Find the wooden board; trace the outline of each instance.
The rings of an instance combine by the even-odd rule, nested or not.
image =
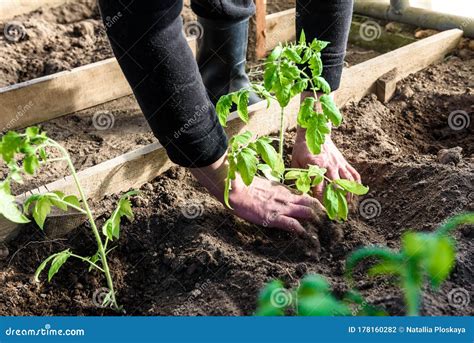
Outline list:
[[[67,2],[67,0],[0,0],[0,20],[4,20],[9,19],[17,15],[32,11],[37,9],[43,6],[56,6]]]
[[[367,94],[375,92],[376,80],[396,67],[397,70],[396,80],[399,81],[410,74],[418,71],[434,63],[442,60],[447,54],[455,49],[463,35],[463,31],[456,29],[452,29],[432,36],[379,56],[344,70],[342,77],[340,89],[335,93],[337,102],[339,106],[350,101],[357,101]]]
[[[256,18],[255,30],[256,40],[256,45],[255,50],[256,58],[260,59],[265,57],[267,51],[265,46],[266,42],[266,0],[255,0],[256,6],[256,12],[255,16]]]
[[[79,172],[78,176],[88,198],[101,199],[104,195],[117,193],[138,188],[170,168],[173,164],[168,158],[165,150],[158,142],[147,146],[99,164]],[[239,119],[235,113],[229,117],[229,123],[226,131],[230,136],[249,130],[258,136],[276,132],[279,128],[279,105],[274,101],[267,110],[267,102],[261,102],[250,107],[250,122],[246,125]],[[17,196],[17,201],[22,203],[33,193],[41,193],[50,191],[59,190],[67,194],[78,194],[73,181],[70,176]],[[9,240],[17,234],[21,226],[0,217],[0,242]],[[299,106],[299,98],[295,97],[287,107],[288,120],[286,127],[291,128],[296,126],[296,116]]]
[[[80,67],[17,84],[0,89],[0,107],[1,111],[0,122],[0,132],[35,124],[101,104],[124,96],[132,94],[132,90],[124,76],[115,58],[111,58],[106,60]],[[196,38],[189,38],[188,42],[194,54],[196,49]]]
[[[269,51],[276,47],[280,42],[287,42],[294,41],[296,37],[295,18],[295,9],[288,9],[288,10],[267,15],[266,18],[266,25],[265,36],[266,40],[265,45],[266,47],[266,51]]]

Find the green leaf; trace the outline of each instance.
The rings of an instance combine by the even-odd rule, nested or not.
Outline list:
[[[238,99],[237,110],[238,114],[242,121],[246,122],[247,124],[249,120],[248,105],[249,95],[249,91],[247,90],[240,90],[239,93]]]
[[[296,186],[299,191],[305,194],[309,192],[311,188],[311,180],[307,173],[301,173],[299,177],[296,181]]]
[[[37,200],[33,211],[33,217],[38,226],[42,229],[44,228],[44,224],[47,217],[50,214],[51,210],[51,204],[49,198],[44,196],[41,196],[38,201]]]
[[[81,206],[79,199],[75,196],[74,195],[71,195],[64,197],[63,201],[64,201],[70,204],[80,208]]]
[[[347,220],[348,214],[348,206],[346,196],[346,191],[340,189],[336,189],[336,193],[338,200],[338,211],[337,213],[338,219]]]
[[[310,58],[308,64],[309,62],[309,66],[312,73],[313,78],[315,79],[320,76],[323,70],[323,65],[320,54],[313,54]]]
[[[284,77],[290,80],[295,80],[299,78],[300,74],[300,72],[297,66],[294,65],[289,63],[283,63],[281,66],[281,72]]]
[[[427,246],[430,245],[430,241],[432,238],[426,234],[413,232],[406,232],[402,237],[402,245],[404,253],[411,258],[418,258],[422,256],[426,253]]]
[[[257,170],[258,159],[255,157],[256,153],[252,150],[248,148],[244,148],[237,156],[237,169],[241,175],[242,179],[248,187],[252,182]]]
[[[226,127],[227,123],[227,119],[230,113],[230,112],[232,105],[232,95],[234,94],[226,94],[228,95],[221,96],[216,105],[216,110],[217,114],[220,124],[224,127]]]
[[[297,312],[298,316],[348,316],[352,314],[348,307],[344,304],[340,302],[331,295],[326,294],[324,295],[320,295],[299,299],[297,308]]]
[[[54,254],[45,259],[40,265],[35,272],[34,276],[34,280],[35,282],[39,282],[39,276],[49,262],[50,261],[58,255],[61,253],[57,253],[55,254]]]
[[[339,199],[338,194],[334,187],[330,184],[325,187],[323,194],[323,204],[326,209],[328,216],[331,220],[334,220],[338,218],[339,208]]]
[[[288,294],[281,281],[275,280],[267,284],[260,292],[258,299],[258,304],[256,314],[258,316],[282,316],[289,305],[286,300],[288,299],[283,299],[283,303],[279,304],[278,299],[279,293],[284,297],[288,295]]]
[[[305,297],[329,294],[330,292],[330,288],[329,284],[325,278],[317,274],[308,275],[303,278],[297,292],[298,296],[298,299]]]
[[[58,200],[63,200],[64,196],[64,195],[62,192],[56,191],[51,194],[47,195],[48,199],[49,198],[51,205],[52,205],[64,211],[67,211],[67,204]]]
[[[302,30],[300,35],[299,42],[300,45],[306,45],[306,36],[304,30]]]
[[[238,135],[233,136],[230,141],[230,145],[234,148],[238,148],[239,145],[243,146],[247,145],[250,141],[252,137],[252,133],[249,131],[247,131],[243,133]]]
[[[289,47],[285,47],[283,51],[283,56],[296,63],[301,63],[301,58],[299,55],[293,48]],[[299,76],[299,73],[298,74]]]
[[[449,275],[454,267],[456,255],[454,244],[451,238],[444,236],[434,239],[427,250],[427,254],[424,260],[425,267],[432,284],[434,288],[438,288],[441,284]]]
[[[48,272],[48,282],[50,282],[54,275],[58,272],[61,267],[68,259],[71,255],[71,253],[68,249],[64,251],[57,254],[52,261],[51,264],[50,268]]]
[[[321,103],[324,115],[336,126],[339,126],[342,122],[342,115],[333,100],[331,96],[324,94],[319,99]]]
[[[268,180],[276,182],[279,182],[280,180],[277,173],[268,165],[266,164],[259,164],[257,167],[259,171],[261,171]]]
[[[354,181],[349,180],[345,179],[338,179],[334,180],[334,182],[341,187],[347,191],[357,195],[364,195],[368,193],[369,189],[369,188],[362,185]]]
[[[301,173],[304,173],[304,171],[288,171],[285,175],[285,180],[297,180],[300,176]]]
[[[310,46],[313,51],[319,52],[323,50],[330,42],[314,39]]]
[[[282,54],[283,48],[280,44],[279,46],[275,47],[268,57],[267,56],[266,65],[271,64],[275,61],[280,58],[281,54]]]
[[[19,152],[20,147],[23,143],[23,139],[17,132],[10,131],[3,135],[2,139],[0,143],[0,152],[2,155],[4,161],[8,164],[14,157],[15,153]]]
[[[272,64],[267,64],[265,68],[264,75],[264,86],[267,91],[270,91],[273,87],[278,77],[277,66],[278,65]]]
[[[299,126],[303,128],[307,128],[308,127],[308,123],[310,119],[315,113],[314,109],[316,101],[317,100],[313,97],[306,97],[301,104],[297,118],[297,122]]]
[[[389,275],[391,274],[396,275],[400,275],[402,272],[402,268],[400,264],[395,263],[391,261],[385,261],[375,265],[368,270],[367,273],[370,276],[385,275]]]
[[[25,172],[31,175],[33,175],[34,174],[36,170],[40,165],[38,158],[37,159],[36,155],[29,155],[27,156],[26,156],[23,162],[23,164]]]
[[[273,88],[276,98],[282,108],[286,107],[291,99],[291,90],[292,86],[291,82],[283,77],[279,77],[276,81]]]
[[[31,127],[26,128],[25,133],[26,134],[28,138],[34,138],[38,135],[40,131],[39,127],[33,126]]]
[[[273,146],[266,141],[266,140],[259,139],[255,142],[256,144],[258,154],[262,157],[263,161],[267,164],[273,169],[275,168],[277,161],[279,158],[278,154]]]
[[[327,126],[327,122],[323,115],[317,115],[309,119],[307,124],[306,135],[305,135],[308,148],[312,154],[316,154],[316,155],[321,153],[321,146],[325,143],[326,135],[331,132]]]
[[[29,219],[24,215],[18,207],[15,201],[15,197],[11,193],[10,189],[10,185],[8,181],[0,182],[0,213],[7,219],[13,222],[18,223],[28,223]]]
[[[325,94],[329,94],[331,93],[331,89],[330,86],[325,79],[319,76],[316,76],[313,81],[317,90],[322,90]]]
[[[299,94],[306,90],[308,86],[308,81],[305,79],[303,79],[296,82],[295,83],[292,87],[291,90],[291,97],[295,97],[294,96]]]

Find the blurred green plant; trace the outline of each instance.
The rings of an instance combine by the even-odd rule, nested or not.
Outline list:
[[[380,260],[367,271],[369,276],[384,275],[389,275],[397,277],[398,283],[403,291],[408,315],[413,316],[419,315],[419,309],[425,280],[428,279],[434,289],[438,289],[450,274],[455,264],[456,252],[456,242],[450,235],[455,228],[464,224],[474,224],[474,213],[465,213],[450,218],[434,232],[428,233],[408,231],[402,237],[400,251],[394,251],[384,247],[365,247],[355,251],[347,258],[346,267],[346,274],[348,279],[352,284],[354,268],[363,260],[373,258]]]
[[[261,291],[258,299],[257,316],[281,316],[292,313],[298,316],[349,316],[353,315],[362,316],[382,316],[387,314],[384,311],[368,304],[360,294],[356,291],[351,291],[346,293],[342,300],[338,300],[332,293],[329,284],[325,278],[317,274],[305,276],[301,281],[300,285],[294,290],[289,290],[285,288],[281,281],[275,280],[267,284]]]

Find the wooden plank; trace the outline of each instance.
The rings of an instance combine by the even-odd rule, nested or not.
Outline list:
[[[398,70],[396,67],[380,77],[376,82],[376,88],[375,93],[379,101],[383,103],[386,103],[392,98],[396,91],[398,79]]]
[[[165,150],[158,142],[120,156],[79,172],[78,176],[87,196],[93,199],[101,199],[105,195],[139,188],[144,184],[169,169],[173,164],[168,158]],[[249,130],[258,136],[275,132],[279,129],[279,105],[273,101],[267,110],[267,102],[261,102],[250,107],[250,120],[247,125],[242,122],[234,112],[229,118],[229,124],[226,130],[229,136]],[[33,193],[41,193],[55,190],[59,190],[67,194],[78,194],[73,181],[72,177],[68,176],[29,192],[17,196],[17,201],[22,203]],[[0,217],[0,242],[9,240],[17,234],[21,226]],[[296,126],[296,116],[299,106],[299,97],[294,97],[287,108],[288,120],[285,128],[291,128]]]
[[[59,5],[67,2],[67,0],[0,0],[0,20],[9,19],[17,15],[33,11],[41,7],[46,6],[50,7]]]
[[[266,51],[269,51],[276,47],[280,42],[284,43],[287,42],[294,41],[296,37],[295,18],[295,9],[288,9],[288,10],[267,15],[266,18],[266,29],[265,33],[266,41]]]
[[[463,31],[458,29],[452,29],[432,36],[379,56],[351,67],[345,70],[342,75],[341,85],[335,94],[336,103],[340,106],[350,101],[358,101],[367,94],[375,92],[376,80],[396,67],[397,75],[395,80],[399,81],[410,74],[418,71],[434,63],[442,60],[447,54],[455,49],[463,35]]]
[[[10,86],[0,89],[0,108],[2,112],[0,119],[0,132],[28,126],[91,107],[128,95],[132,94],[132,90],[124,76],[115,58],[111,58],[106,60],[54,74]],[[188,42],[195,55],[196,49],[196,38],[189,38]]]
[[[255,27],[256,33],[256,58],[260,59],[265,57],[267,51],[265,46],[266,42],[265,32],[266,30],[266,0],[256,0],[256,22]]]

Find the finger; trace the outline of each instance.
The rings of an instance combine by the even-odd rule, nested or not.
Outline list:
[[[302,196],[299,196],[294,199],[292,199],[292,203],[299,205],[310,207],[314,210],[318,211],[320,210],[324,210],[324,208],[320,201],[310,196],[306,195]]]
[[[307,233],[303,226],[302,226],[298,220],[286,216],[280,215],[271,223],[271,227],[280,229],[289,232],[300,235],[306,235]]]
[[[359,182],[357,183],[362,183],[361,177],[357,170],[350,165],[347,165],[347,169],[352,175],[355,181]]]
[[[288,206],[287,206],[284,212],[283,213],[284,215],[289,217],[301,220],[313,220],[317,218],[315,211],[310,207],[300,205],[292,204]]]
[[[324,188],[324,181],[322,181],[322,182],[314,187],[313,188],[313,196],[320,201],[322,201]]]
[[[334,180],[339,179],[340,177],[338,172],[340,171],[336,168],[330,168],[332,169],[328,169],[327,176],[329,179]]]

